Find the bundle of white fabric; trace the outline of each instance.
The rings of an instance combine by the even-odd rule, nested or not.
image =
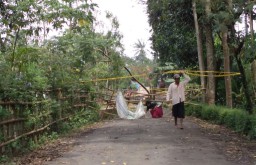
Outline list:
[[[136,111],[134,112],[133,112],[128,109],[127,103],[121,91],[120,90],[117,92],[116,101],[116,106],[117,112],[119,117],[125,119],[138,119],[145,115],[146,114],[145,109],[141,100],[140,101],[136,107]]]

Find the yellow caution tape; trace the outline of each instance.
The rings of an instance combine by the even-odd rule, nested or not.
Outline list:
[[[219,77],[234,76],[240,75],[240,73],[238,72],[230,72],[214,71],[199,71],[185,70],[184,72],[189,75],[196,76],[207,76],[211,75],[215,77]],[[178,70],[173,70],[175,71],[171,71],[163,72],[163,74],[174,73],[180,73],[180,71]]]
[[[207,76],[211,75],[215,77],[220,77],[235,76],[240,75],[240,73],[238,72],[230,72],[214,71],[188,71],[186,72],[188,75],[199,76]],[[206,73],[208,74],[205,74]]]
[[[240,73],[238,72],[230,72],[214,71],[199,71],[185,70],[184,72],[189,75],[194,76],[201,76],[205,77],[210,75],[215,77],[219,77],[234,76],[240,75]],[[128,76],[115,77],[105,78],[90,80],[85,81],[81,81],[81,83],[91,82],[104,81],[110,80],[125,79],[135,77],[141,77],[148,76],[148,74],[142,74],[138,75]],[[162,74],[167,74],[171,73],[175,74],[176,73],[180,73],[180,70],[171,70],[173,71],[169,71],[161,73]],[[155,73],[158,74],[160,73]]]
[[[84,81],[80,81],[83,83],[88,82],[90,82],[105,81],[110,80],[125,79],[134,77],[138,77],[147,76],[147,74],[143,74],[139,75],[129,76],[115,77],[107,78],[97,79]]]

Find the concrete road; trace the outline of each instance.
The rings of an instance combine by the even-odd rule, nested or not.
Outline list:
[[[174,127],[173,121],[168,122],[166,116],[159,119],[153,119],[147,114],[146,118],[135,120],[127,120],[117,119],[105,122],[100,128],[94,129],[88,132],[84,132],[80,137],[74,139],[76,144],[71,151],[64,153],[61,157],[49,162],[46,162],[45,165],[58,165],[62,164],[81,165],[145,165],[223,165],[234,165],[238,163],[229,161],[216,147],[214,142],[207,137],[200,129],[200,127],[187,118],[185,121],[183,130]]]

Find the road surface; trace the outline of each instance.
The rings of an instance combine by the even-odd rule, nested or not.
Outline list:
[[[213,141],[208,135],[204,133],[198,125],[188,118],[185,119],[183,130],[179,129],[174,126],[173,121],[168,121],[167,113],[163,118],[157,119],[152,119],[148,113],[145,118],[134,120],[129,120],[117,119],[105,122],[99,127],[83,133],[79,136],[73,139],[75,144],[70,151],[64,153],[61,157],[44,163],[46,165],[58,165],[62,164],[79,165],[145,165],[224,165],[234,165],[239,163],[232,160],[228,159],[218,147],[216,147],[216,141]]]

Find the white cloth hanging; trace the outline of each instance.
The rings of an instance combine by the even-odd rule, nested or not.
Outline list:
[[[119,117],[125,119],[138,119],[145,115],[146,114],[145,109],[141,100],[140,101],[136,107],[136,111],[134,112],[133,112],[129,110],[125,99],[121,91],[119,90],[118,90],[116,98],[116,106],[117,112]]]

